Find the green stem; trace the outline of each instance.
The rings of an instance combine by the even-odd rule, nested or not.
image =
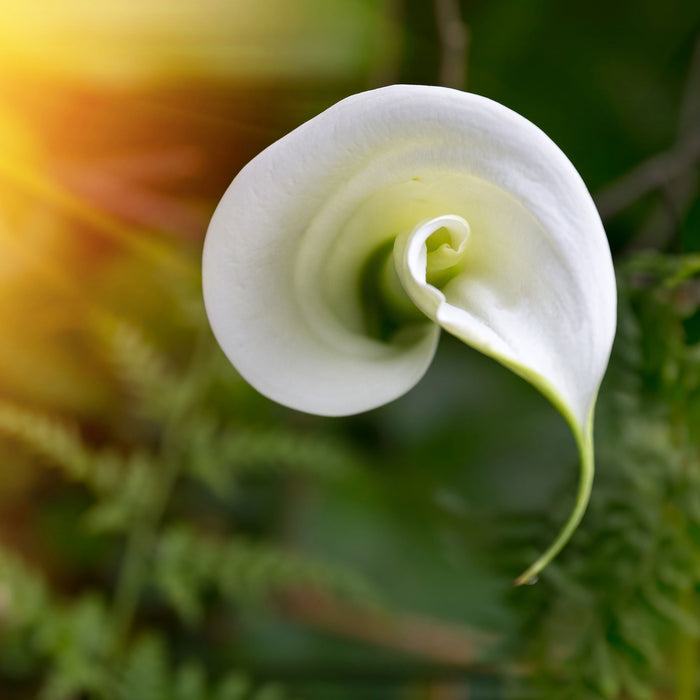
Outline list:
[[[578,488],[575,504],[569,517],[552,544],[525,572],[515,579],[513,584],[517,586],[533,582],[541,571],[547,566],[562,549],[569,540],[579,524],[586,510],[590,497],[594,473],[594,452],[591,429],[585,436],[577,431],[576,435],[580,458],[580,470]]]

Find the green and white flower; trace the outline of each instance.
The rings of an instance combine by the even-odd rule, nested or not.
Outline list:
[[[579,174],[558,147],[540,130],[520,115],[486,98],[445,88],[399,85],[363,93],[345,99],[270,146],[240,172],[223,197],[210,224],[204,249],[203,286],[208,318],[222,348],[241,375],[260,392],[285,406],[320,415],[341,416],[368,410],[401,396],[419,381],[432,360],[441,328],[498,361],[537,387],[561,411],[576,437],[582,463],[578,498],[572,514],[551,548],[516,581],[522,583],[537,574],[565,544],[583,515],[589,496],[593,472],[592,424],[596,395],[607,364],[616,325],[616,286],[609,248],[597,210]]]

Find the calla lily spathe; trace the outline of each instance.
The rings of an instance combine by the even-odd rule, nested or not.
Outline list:
[[[397,398],[415,385],[429,366],[442,328],[526,378],[554,403],[570,424],[581,452],[582,471],[576,507],[554,544],[517,582],[531,578],[559,551],[577,525],[587,504],[593,472],[592,426],[595,398],[609,358],[616,322],[615,278],[606,236],[591,197],[571,162],[543,132],[518,114],[486,98],[446,88],[398,85],[362,93],[345,99],[270,146],[239,173],[223,197],[210,224],[204,251],[203,282],[207,313],[220,346],[243,377],[267,397],[292,408],[323,415],[345,415],[368,410]],[[368,321],[367,306],[376,305],[391,321],[390,332],[378,333]]]

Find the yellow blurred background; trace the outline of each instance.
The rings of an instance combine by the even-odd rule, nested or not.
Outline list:
[[[160,267],[179,255],[185,266],[196,267],[197,253],[214,203],[238,168],[261,147],[315,108],[308,85],[359,85],[371,72],[373,60],[383,60],[383,4],[363,1],[281,0],[207,0],[195,3],[165,1],[131,2],[74,0],[22,3],[5,0],[0,4],[0,290],[0,385],[3,395],[82,414],[104,410],[109,399],[105,379],[91,346],[87,314],[97,304],[113,314],[139,312],[149,303],[148,279],[116,270],[144,259]]]

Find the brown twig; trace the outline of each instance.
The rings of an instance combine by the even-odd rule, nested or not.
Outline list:
[[[681,230],[684,219],[693,203],[697,180],[697,174],[691,169],[665,184],[661,189],[662,200],[652,211],[629,246],[638,249],[651,248],[660,249],[666,247]],[[694,133],[700,123],[700,34],[696,40],[690,62],[679,113],[676,143],[681,144]]]
[[[700,120],[700,35],[699,33],[694,45],[681,105],[678,132],[680,136],[687,135],[697,128],[697,125]]]
[[[443,86],[462,89],[466,87],[470,33],[468,27],[462,19],[458,0],[434,0],[434,9],[441,51],[439,78],[439,83]]]
[[[281,602],[285,614],[310,626],[379,646],[410,654],[435,662],[465,666],[476,665],[484,656],[484,649],[494,644],[495,639],[485,633],[469,630],[464,627],[414,615],[383,613],[337,601],[321,594],[307,591],[287,592]]]
[[[633,242],[634,248],[657,247],[668,239],[668,229],[673,233],[691,202],[696,182],[693,166],[700,160],[700,132],[697,125],[700,121],[700,35],[696,41],[691,59],[679,116],[676,146],[668,151],[654,156],[636,167],[598,193],[595,198],[601,217],[604,221],[612,218],[643,196],[656,189],[662,194],[662,200]]]
[[[700,130],[677,147],[657,155],[640,164],[595,195],[595,199],[601,218],[605,221],[614,217],[647,193],[661,188],[693,167],[700,159]]]

